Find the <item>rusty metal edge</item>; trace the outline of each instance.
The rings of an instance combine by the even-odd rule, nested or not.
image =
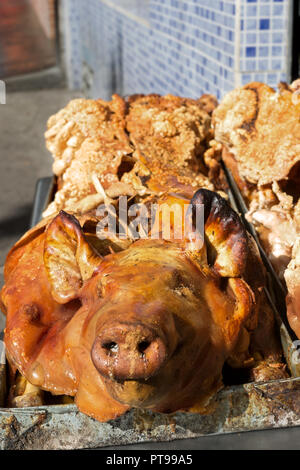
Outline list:
[[[47,177],[38,179],[36,185],[35,190],[35,194],[34,199],[29,228],[33,227],[40,221],[43,212],[46,208],[53,198],[56,181],[55,176]]]
[[[54,405],[47,407],[20,409],[0,409],[0,449],[64,449],[104,447],[108,445],[123,445],[142,442],[165,442],[180,439],[257,430],[293,427],[300,425],[300,378],[268,382],[259,384],[255,383],[225,388],[220,392],[211,403],[209,412],[205,415],[178,412],[174,414],[167,415],[139,409],[132,409],[121,417],[106,423],[101,423],[79,412],[75,405]]]

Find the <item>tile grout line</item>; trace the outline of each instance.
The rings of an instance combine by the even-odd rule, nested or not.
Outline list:
[[[237,2],[235,12],[235,40],[234,63],[234,86],[237,87],[241,85],[241,72],[240,68],[241,50],[241,0],[237,0]]]

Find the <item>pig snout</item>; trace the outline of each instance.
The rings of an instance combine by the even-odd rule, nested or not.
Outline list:
[[[139,324],[127,324],[123,323],[106,327],[99,333],[94,342],[91,353],[91,357],[95,367],[103,377],[119,380],[140,380],[149,378],[155,375],[160,369],[165,362],[168,356],[166,341],[151,328],[147,326]]]

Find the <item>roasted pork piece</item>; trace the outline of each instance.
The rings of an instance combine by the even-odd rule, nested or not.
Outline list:
[[[300,338],[300,296],[300,236],[298,236],[293,248],[292,253],[292,258],[284,274],[285,279],[288,290],[288,295],[286,300],[287,306],[287,315],[291,326],[299,338]]]
[[[250,380],[266,380],[287,377],[275,328],[273,315],[264,297],[264,271],[256,245],[227,201],[212,189],[223,188],[223,175],[219,168],[220,146],[212,140],[209,112],[214,101],[208,97],[195,101],[169,96],[133,96],[125,102],[116,96],[111,103],[87,100],[74,101],[49,121],[48,141],[55,155],[54,169],[58,174],[58,191],[43,220],[23,236],[11,250],[5,263],[5,285],[1,293],[2,307],[7,316],[5,340],[9,362],[33,386],[55,394],[74,396],[79,410],[103,422],[119,416],[132,407],[142,407],[161,412],[184,410],[203,412],[209,400],[222,385],[222,372],[225,362],[232,368],[248,368]],[[153,202],[157,208],[151,225],[146,227],[138,241],[128,231],[126,240],[108,230],[100,239],[96,228],[104,221],[95,208],[102,200],[116,208],[115,217],[120,219],[119,196],[128,194],[130,202],[143,201],[148,208]],[[203,209],[203,232],[196,222],[199,204]],[[162,207],[175,208],[169,218],[162,217]],[[177,221],[184,224],[183,237],[177,234]],[[18,400],[12,393],[14,402],[26,403],[26,397]],[[19,378],[23,390],[32,389]]]
[[[53,170],[58,179],[58,190],[53,201],[45,212],[45,216],[56,214],[61,209],[82,213],[94,208],[103,201],[104,194],[99,188],[99,181],[107,197],[116,198],[121,195],[132,196],[150,194],[154,192],[165,191],[166,187],[176,192],[187,186],[194,189],[201,186],[214,190],[213,180],[220,185],[224,185],[224,179],[220,184],[218,157],[219,147],[212,139],[211,120],[211,112],[216,103],[215,99],[206,95],[200,100],[185,99],[169,95],[162,97],[158,95],[135,95],[126,100],[115,94],[111,101],[77,99],[72,101],[61,111],[49,119],[46,135],[46,144],[54,159]]]
[[[233,367],[252,367],[252,376],[261,380],[286,377],[279,344],[276,338],[273,317],[264,299],[262,289],[264,282],[263,270],[256,247],[235,213],[224,199],[210,190],[198,190],[192,200],[192,204],[204,203],[206,214],[205,232],[206,242],[199,250],[186,241],[146,240],[135,241],[127,249],[102,258],[88,242],[78,219],[62,211],[50,223],[42,224],[25,235],[10,252],[5,268],[6,283],[2,291],[2,300],[7,316],[5,339],[9,359],[30,383],[52,393],[75,396],[75,402],[81,411],[104,422],[122,414],[131,407],[143,407],[166,413],[180,409],[200,412],[221,385],[223,364],[227,361]]]
[[[214,112],[213,117],[216,140],[223,145],[223,160],[231,171],[249,207],[247,217],[255,226],[264,247],[279,277],[283,280],[285,276],[285,271],[292,258],[292,249],[300,233],[300,203],[299,199],[300,189],[300,99],[297,81],[290,86],[281,83],[278,92],[264,84],[255,82],[234,90],[226,95],[220,105]],[[299,329],[293,320],[293,329],[299,333]],[[289,299],[293,296],[290,290]],[[291,286],[289,281],[286,286]]]

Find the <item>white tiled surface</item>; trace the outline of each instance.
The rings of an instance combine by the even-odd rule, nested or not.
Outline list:
[[[71,68],[70,83],[72,87],[79,87],[90,83],[90,96],[108,98],[114,90],[125,94],[139,92],[173,93],[194,97],[206,92],[214,93],[220,98],[233,87],[251,80],[267,81],[273,87],[281,80],[289,80],[289,29],[291,0],[138,0],[90,0],[86,3],[82,0],[66,0],[66,19],[69,31],[69,64]]]
[[[290,20],[290,12],[291,4],[290,0],[242,0],[241,11],[240,30],[240,61],[241,85],[253,80],[268,82],[271,85],[276,85],[279,81],[290,80],[289,67],[289,60],[290,52],[289,48]]]

